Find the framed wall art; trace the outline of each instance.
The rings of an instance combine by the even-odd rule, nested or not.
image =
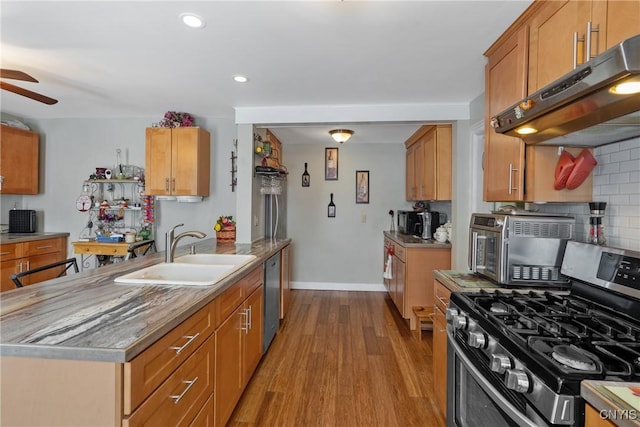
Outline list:
[[[325,180],[338,180],[338,148],[325,148]]]
[[[369,170],[357,170],[356,173],[355,185],[356,203],[359,204],[369,204]]]

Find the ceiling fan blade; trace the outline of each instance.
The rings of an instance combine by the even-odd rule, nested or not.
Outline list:
[[[28,74],[24,72],[18,70],[0,69],[0,78],[4,78],[11,79],[26,81],[38,83],[38,80],[37,80]]]
[[[57,104],[57,100],[40,94],[8,83],[0,81],[0,88],[32,99],[49,105]]]

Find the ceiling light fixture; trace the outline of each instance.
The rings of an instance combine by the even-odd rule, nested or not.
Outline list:
[[[240,75],[237,75],[233,77],[234,82],[245,83],[248,81],[248,78],[244,76]]]
[[[206,25],[203,19],[196,15],[192,13],[184,13],[179,16],[184,24],[191,28],[202,28]]]
[[[341,144],[347,141],[354,133],[354,131],[346,129],[336,129],[329,131],[329,133],[335,141],[341,143]]]

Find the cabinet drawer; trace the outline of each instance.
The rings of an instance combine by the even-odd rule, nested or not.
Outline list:
[[[212,336],[206,341],[155,390],[147,400],[127,419],[123,423],[123,427],[154,426],[189,426],[208,400],[210,406],[213,406],[210,398],[213,392],[214,366],[214,337]]]
[[[214,427],[214,407],[213,396],[210,396],[206,403],[204,405],[189,426],[190,427]]]
[[[241,279],[229,288],[222,294],[215,299],[214,303],[216,306],[216,328],[223,323],[228,316],[235,311],[238,306],[244,301],[244,284],[243,286],[244,279]]]
[[[394,247],[394,252],[395,256],[399,258],[401,261],[405,262],[406,258],[405,259],[406,254],[405,253],[406,249],[403,247],[399,245],[395,244]]]
[[[201,344],[214,332],[215,304],[210,303],[159,340],[131,361],[124,364],[124,414],[129,415],[155,389]]]
[[[249,295],[258,287],[263,283],[263,265],[257,267],[253,270],[246,276],[242,279],[245,285],[245,295]]]
[[[434,303],[436,307],[443,313],[445,313],[447,308],[448,308],[451,291],[444,285],[438,281],[434,279]]]
[[[63,238],[56,238],[54,239],[47,239],[43,240],[31,241],[26,243],[28,256],[59,252],[63,251]]]
[[[24,245],[21,243],[14,243],[10,244],[2,244],[0,247],[0,261],[6,261],[11,260],[22,257],[24,252]]]

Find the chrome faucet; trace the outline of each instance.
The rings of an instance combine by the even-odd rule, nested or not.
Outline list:
[[[207,236],[206,234],[199,231],[187,231],[180,234],[174,237],[175,229],[179,227],[184,226],[184,224],[178,224],[169,230],[166,234],[165,257],[165,263],[171,263],[174,261],[174,257],[175,251],[178,241],[185,237],[195,237],[201,239]]]

